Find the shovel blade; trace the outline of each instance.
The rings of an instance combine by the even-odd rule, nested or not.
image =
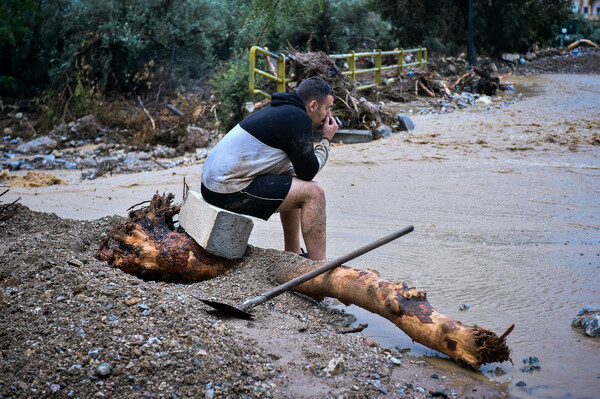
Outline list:
[[[196,299],[200,300],[200,301],[216,310],[219,314],[223,316],[234,317],[243,319],[248,320],[253,320],[253,315],[249,313],[239,309],[238,308],[224,303],[202,299],[201,298],[193,297]]]

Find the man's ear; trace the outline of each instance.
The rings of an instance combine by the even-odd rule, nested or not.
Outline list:
[[[307,106],[307,110],[310,112],[315,112],[318,108],[319,104],[318,104],[317,100],[314,99],[310,101]]]

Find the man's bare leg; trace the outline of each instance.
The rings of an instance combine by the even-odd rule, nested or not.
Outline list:
[[[293,210],[280,212],[280,217],[283,228],[285,251],[292,252],[300,254],[301,250],[300,237],[301,213],[301,209],[295,209]]]
[[[322,260],[326,259],[326,205],[324,191],[318,183],[310,181],[304,181],[293,177],[292,185],[286,198],[276,212],[284,213],[295,210],[300,209],[300,222],[303,239],[306,245],[309,259]],[[282,224],[284,219],[289,220],[289,216],[284,216],[282,220]]]

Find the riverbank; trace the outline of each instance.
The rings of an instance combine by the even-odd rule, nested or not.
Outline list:
[[[123,220],[117,216],[88,221],[62,219],[53,214],[32,211],[20,204],[13,215],[0,223],[0,259],[2,288],[0,298],[1,327],[0,332],[0,397],[123,397],[375,397],[385,395],[391,397],[496,397],[504,395],[502,386],[483,382],[463,372],[442,372],[425,361],[397,350],[381,348],[358,333],[340,333],[354,321],[353,316],[299,296],[285,294],[256,309],[255,321],[221,320],[207,312],[207,308],[192,296],[208,298],[230,303],[238,303],[272,287],[273,283],[263,271],[272,259],[294,262],[295,255],[252,247],[246,264],[227,275],[201,283],[183,285],[144,281],[109,267],[93,258],[98,243],[113,223]]]
[[[67,220],[43,213],[25,217],[27,224],[1,226],[2,267],[18,277],[11,290],[8,276],[2,279],[4,291],[3,322],[9,324],[2,341],[9,340],[15,362],[3,375],[19,376],[2,384],[37,384],[35,390],[57,384],[65,397],[74,386],[85,386],[85,394],[110,388],[121,390],[150,381],[137,394],[169,395],[159,385],[189,388],[195,397],[221,386],[216,379],[227,366],[249,386],[240,393],[263,395],[303,395],[301,389],[316,387],[332,393],[308,392],[305,396],[385,396],[379,385],[391,396],[430,396],[415,388],[456,393],[456,397],[592,397],[597,390],[597,342],[570,328],[570,321],[580,308],[599,296],[597,284],[600,247],[597,198],[599,153],[597,143],[598,75],[540,75],[526,78],[507,77],[525,95],[512,104],[483,104],[447,115],[414,115],[417,129],[360,146],[334,145],[327,167],[318,175],[328,197],[328,255],[336,257],[406,224],[415,224],[416,232],[351,262],[350,266],[376,269],[388,280],[402,280],[427,291],[431,305],[448,316],[502,333],[513,322],[517,329],[508,338],[515,364],[490,365],[475,374],[451,367],[441,359],[400,357],[395,347],[411,347],[411,354],[435,355],[412,344],[401,331],[379,326],[376,318],[368,319],[370,327],[362,333],[379,343],[383,349],[366,347],[362,336],[332,333],[328,321],[340,318],[288,294],[259,310],[260,327],[225,323],[225,338],[208,338],[215,321],[186,295],[218,292],[220,281],[231,293],[218,293],[214,298],[235,304],[273,285],[266,279],[256,281],[256,288],[241,289],[251,272],[192,286],[159,285],[138,281],[91,259],[96,239],[108,230],[108,222],[89,220],[112,215],[124,216],[129,206],[151,198],[156,190],[176,193],[180,200],[183,176],[193,188],[200,176],[201,164],[136,174],[107,176],[91,181],[81,181],[76,173],[55,172],[67,185],[10,189],[6,202],[22,197],[20,202],[34,210],[53,212]],[[282,248],[278,218],[256,224],[250,243],[261,248]],[[127,373],[97,381],[86,374],[99,364],[117,359],[112,351],[120,355],[116,364],[142,374],[133,385]],[[345,351],[349,350],[346,373],[332,379],[319,374],[330,360]],[[93,317],[77,298],[75,281],[92,280],[84,295],[97,307]],[[93,345],[75,336],[80,324],[92,344],[97,338],[103,355],[84,364],[74,363],[95,355]],[[521,359],[533,355],[541,360],[541,370],[528,373],[520,371]],[[189,370],[197,380],[191,388],[176,381],[180,370]],[[68,343],[71,358],[53,346],[52,334]],[[267,379],[258,381],[249,369],[257,363],[266,371]],[[33,343],[49,341],[42,351],[29,352]],[[88,249],[71,251],[65,246],[76,245],[81,238]],[[272,369],[289,377],[289,382],[268,376]],[[238,357],[221,359],[221,344]],[[187,364],[197,360],[209,370],[196,371]],[[291,349],[300,360],[296,365],[283,355]],[[72,377],[69,368],[81,364],[83,373]],[[42,376],[23,366],[30,363],[42,368]],[[72,256],[85,264],[80,267],[66,263]],[[141,297],[142,301],[129,307],[123,301]],[[162,334],[179,323],[184,325],[178,332]],[[103,325],[86,330],[91,318]],[[2,348],[4,368],[11,353]],[[43,295],[65,284],[69,289]],[[470,311],[459,311],[460,304],[470,304]],[[353,355],[349,348],[357,349],[367,357]],[[272,351],[283,358],[275,360],[267,355]],[[437,365],[433,368],[419,364],[423,361]],[[144,361],[137,363],[136,347]],[[403,361],[398,367],[390,357]],[[43,263],[58,258],[56,265]],[[23,332],[28,339],[15,338]]]

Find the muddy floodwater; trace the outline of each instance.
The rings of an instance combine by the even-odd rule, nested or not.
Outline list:
[[[600,98],[600,75],[537,75],[525,77],[501,77],[518,90],[450,114],[418,115],[421,107],[400,106],[415,121],[416,130],[366,144],[334,145],[329,162],[317,178],[327,192],[328,226],[328,257],[340,256],[406,225],[415,225],[414,232],[348,263],[352,266],[378,270],[384,279],[401,280],[426,291],[431,304],[442,313],[468,324],[477,324],[501,334],[514,323],[515,328],[508,338],[514,363],[490,364],[481,368],[478,378],[503,385],[510,396],[521,398],[596,398],[600,396],[600,339],[589,338],[569,325],[581,307],[600,304]],[[80,183],[78,175],[55,173],[70,183],[63,186],[11,189],[10,198],[22,197],[21,202],[35,210],[57,213],[61,217],[88,219],[115,214],[125,215],[126,207],[150,198],[156,190],[174,192],[181,201],[183,175],[193,188],[198,189],[201,165],[152,172],[108,177]],[[457,366],[428,349],[411,341],[403,332],[385,320],[354,307],[346,308],[370,326],[364,333],[384,346],[405,348],[452,372]],[[250,243],[262,247],[283,248],[278,216],[267,222],[256,220]],[[521,371],[523,358],[537,356],[541,369],[532,373]],[[514,385],[520,381],[526,382],[524,388]],[[458,310],[463,305],[469,305],[466,311]]]

